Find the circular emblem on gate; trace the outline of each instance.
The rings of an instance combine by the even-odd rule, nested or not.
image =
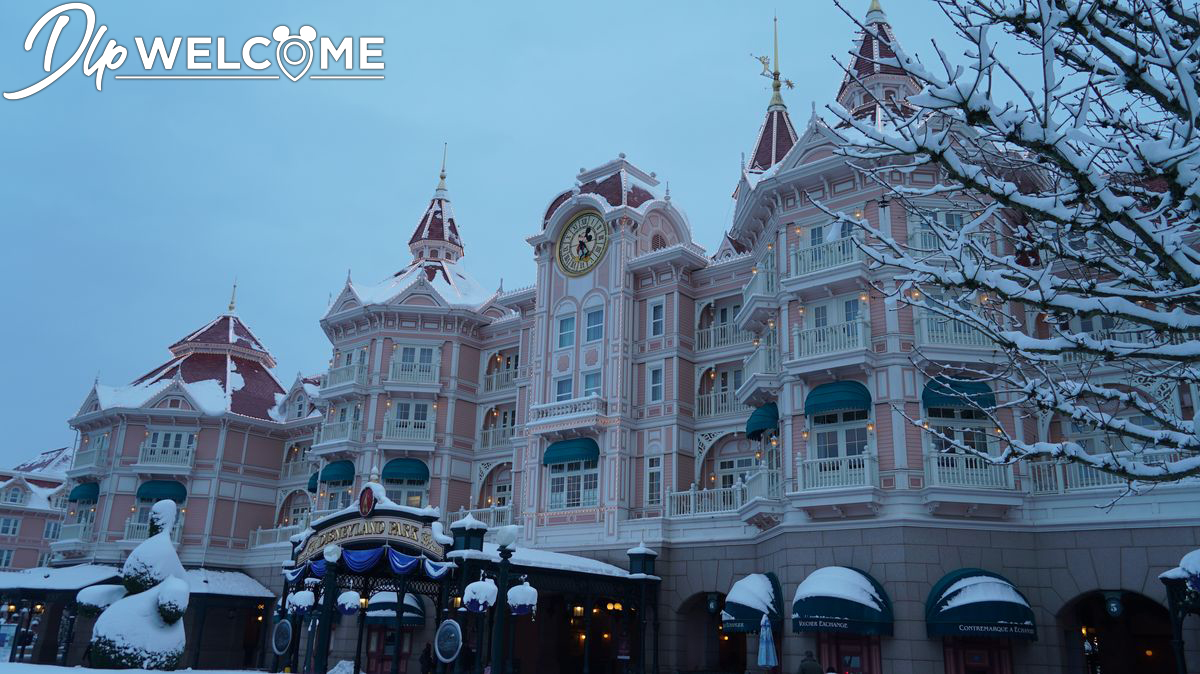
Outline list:
[[[442,663],[449,663],[454,661],[458,655],[462,645],[462,635],[461,628],[457,622],[452,619],[447,619],[440,624],[435,634],[434,643],[435,654]]]
[[[371,487],[364,487],[360,494],[358,502],[358,509],[361,516],[365,518],[371,515],[376,505],[376,498],[374,492]]]
[[[293,632],[293,627],[289,620],[284,619],[277,623],[272,631],[271,644],[273,652],[277,655],[283,655],[287,653],[291,644]]]

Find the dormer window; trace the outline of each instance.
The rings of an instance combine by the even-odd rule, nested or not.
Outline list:
[[[3,502],[7,504],[21,504],[25,503],[27,496],[25,490],[18,486],[13,486],[3,490]]]
[[[294,418],[299,419],[305,417],[305,412],[306,402],[305,397],[301,395],[296,397],[295,403]]]

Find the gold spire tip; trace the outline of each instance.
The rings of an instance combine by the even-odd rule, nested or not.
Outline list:
[[[445,181],[446,175],[446,162],[448,150],[448,143],[444,143],[442,164],[439,176],[438,190],[442,190],[446,189]]]
[[[234,313],[236,309],[236,300],[237,282],[236,277],[233,283],[230,301],[228,306],[228,310],[230,313]]]
[[[883,12],[882,8],[880,4],[879,0],[872,0],[869,7],[868,12]]]

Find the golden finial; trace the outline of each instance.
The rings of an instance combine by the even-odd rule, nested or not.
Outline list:
[[[236,308],[236,300],[237,282],[236,276],[232,287],[231,298],[228,306],[228,310],[231,314],[235,312]]]
[[[869,8],[868,13],[873,12],[883,12],[879,0],[871,0]]]
[[[446,188],[445,182],[446,174],[446,161],[448,149],[448,143],[444,143],[443,156],[442,164],[439,176],[439,182],[437,188],[439,190],[445,190]]]
[[[793,83],[789,80],[781,78],[779,67],[778,26],[778,20],[776,15],[773,19],[773,59],[766,56],[759,56],[753,57],[760,62],[763,68],[761,75],[772,79],[772,95],[769,108],[786,108],[780,93],[782,85],[793,89]]]

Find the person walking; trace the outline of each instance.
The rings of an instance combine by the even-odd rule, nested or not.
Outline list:
[[[823,670],[815,658],[811,650],[805,652],[803,658],[800,663],[798,674],[824,674]]]
[[[435,666],[431,648],[431,644],[427,643],[423,650],[419,660],[421,674],[433,674]]]

